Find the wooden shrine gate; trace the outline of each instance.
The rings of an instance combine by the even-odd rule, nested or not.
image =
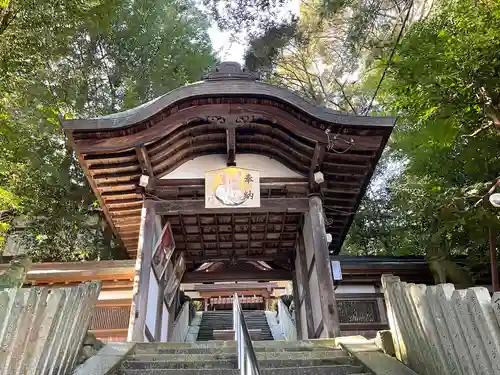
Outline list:
[[[93,119],[63,120],[63,126],[105,215],[110,228],[131,258],[137,258],[129,340],[166,341],[173,322],[179,283],[252,280],[256,281],[293,280],[300,337],[335,337],[340,333],[329,256],[338,253],[394,124],[394,118],[355,116],[313,105],[288,90],[263,83],[234,63],[223,63],[202,82],[182,87],[134,109]],[[162,258],[154,257],[157,251],[163,252]]]

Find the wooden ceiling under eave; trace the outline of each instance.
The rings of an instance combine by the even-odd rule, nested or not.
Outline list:
[[[359,204],[394,125],[395,118],[358,116],[341,113],[311,104],[290,91],[260,82],[233,63],[225,63],[201,82],[179,88],[139,107],[124,112],[93,119],[63,120],[63,127],[77,155],[84,171],[118,240],[123,243],[131,257],[135,256],[139,231],[143,196],[138,186],[140,175],[147,175],[166,190],[162,199],[172,199],[170,187],[175,186],[176,199],[204,198],[203,181],[159,179],[186,162],[197,157],[213,154],[227,155],[228,164],[234,163],[234,154],[259,154],[272,158],[304,177],[295,180],[263,179],[270,187],[261,186],[262,196],[277,197],[303,196],[319,190],[313,181],[313,172],[323,171],[325,182],[320,185],[327,218],[327,231],[334,237],[329,249],[335,253],[339,251]],[[275,219],[282,227],[272,232],[279,237],[271,239],[288,247],[292,239],[284,225],[300,225],[300,219]],[[203,244],[204,236],[199,217],[193,217],[190,224],[199,226],[197,242]],[[258,230],[263,241],[269,240],[266,233],[267,223],[266,228]],[[247,241],[254,237],[252,231],[253,225],[250,221]],[[255,215],[255,227],[263,221]],[[182,225],[177,214],[179,230]]]

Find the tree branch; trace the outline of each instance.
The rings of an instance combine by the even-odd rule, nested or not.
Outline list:
[[[487,199],[488,199],[490,195],[492,195],[495,190],[497,186],[500,186],[500,176],[498,176],[492,184],[488,190],[486,194],[485,194],[475,203],[474,207],[477,207],[483,202]]]

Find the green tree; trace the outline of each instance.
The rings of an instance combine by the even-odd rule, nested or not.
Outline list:
[[[362,114],[369,112],[372,106],[374,88],[368,91],[368,86],[361,85],[363,77],[368,74],[379,76],[383,73],[372,70],[380,65],[378,63],[387,56],[396,43],[398,32],[407,25],[409,16],[413,19],[423,13],[422,6],[414,6],[412,1],[363,0],[332,1],[328,0],[310,0],[301,2],[300,17],[289,22],[275,24],[254,34],[246,55],[246,64],[249,68],[262,71],[268,80],[291,89],[319,104],[325,105],[341,111]]]
[[[494,1],[472,2],[461,0],[443,0],[436,4],[434,11],[426,18],[414,23],[403,38],[381,88],[380,105],[390,113],[399,116],[399,125],[392,136],[391,157],[403,164],[402,173],[388,185],[391,195],[386,203],[395,211],[396,223],[385,220],[381,223],[387,231],[390,239],[407,244],[408,253],[425,252],[430,262],[444,263],[446,277],[455,281],[465,276],[446,260],[451,256],[464,255],[468,257],[471,267],[483,271],[488,260],[488,230],[499,231],[499,213],[482,202],[482,197],[500,175],[498,117],[500,93],[500,32],[497,26],[500,19],[500,4]],[[359,240],[351,236],[350,247]],[[359,217],[355,227],[363,224],[363,219]],[[395,230],[401,226],[407,230],[402,233]]]
[[[34,261],[90,259],[120,256],[112,251],[109,231],[96,206],[95,199],[61,130],[58,116],[85,117],[106,114],[135,106],[188,82],[196,81],[214,63],[207,31],[208,25],[191,0],[167,1],[98,0],[89,2],[71,1],[62,2],[49,1],[11,0],[0,4],[0,210],[11,213],[8,218],[23,216],[29,223],[25,238]],[[0,229],[9,230],[9,223],[6,219]]]
[[[290,23],[276,23],[255,33],[245,59],[249,67],[261,70],[269,81],[283,85],[318,103],[340,110],[359,114],[378,113],[399,116],[398,125],[384,155],[376,178],[357,215],[343,249],[345,253],[399,255],[424,254],[440,279],[446,278],[466,285],[472,280],[450,260],[450,256],[467,255],[472,268],[485,269],[488,228],[498,229],[498,213],[482,203],[481,198],[500,174],[498,139],[500,105],[499,3],[491,0],[476,2],[457,0],[388,2],[380,0],[312,1],[302,2],[300,18]]]

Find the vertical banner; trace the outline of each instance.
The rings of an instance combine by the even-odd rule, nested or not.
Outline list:
[[[167,282],[164,293],[164,298],[166,303],[168,307],[170,307],[173,299],[178,288],[180,284],[186,268],[185,262],[183,254],[181,254],[177,261],[173,272],[170,276]]]
[[[260,207],[260,177],[258,171],[234,167],[230,167],[221,169],[209,171],[205,173],[205,208],[249,207]]]
[[[170,222],[167,222],[153,251],[152,267],[156,276],[159,281],[162,277],[165,271],[167,264],[171,257],[175,249],[175,244],[173,234],[171,228]]]

